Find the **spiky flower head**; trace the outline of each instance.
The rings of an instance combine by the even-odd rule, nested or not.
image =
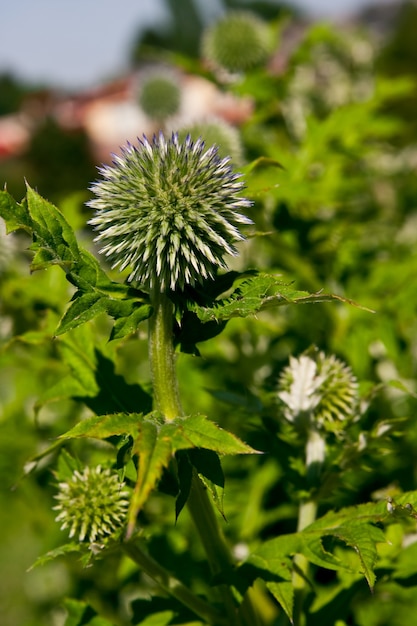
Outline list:
[[[120,482],[118,476],[109,469],[103,469],[100,465],[94,468],[87,467],[82,471],[75,470],[70,480],[58,483],[59,491],[55,497],[59,502],[53,509],[59,512],[55,520],[61,523],[61,530],[69,529],[69,538],[77,537],[80,542],[87,541],[91,544],[99,543],[119,530],[124,523],[129,503],[129,492],[124,488],[125,484]]]
[[[233,73],[238,72],[244,72],[265,62],[272,50],[270,33],[266,23],[252,13],[245,11],[231,11],[207,29],[203,36],[202,45],[202,52],[205,58],[216,66],[223,68]]]
[[[312,426],[316,429],[335,432],[342,431],[346,425],[346,420],[350,421],[355,417],[358,406],[358,389],[357,380],[348,366],[333,355],[327,356],[322,352],[317,352],[314,357],[303,355],[298,358],[290,357],[290,363],[281,374],[278,385],[278,395],[284,406],[283,412],[287,420],[297,425]]]
[[[217,146],[206,148],[202,138],[193,142],[189,136],[181,143],[175,133],[167,140],[161,132],[151,143],[144,135],[137,145],[128,144],[119,156],[115,156],[112,165],[101,167],[102,178],[90,187],[96,197],[88,203],[97,212],[90,222],[98,232],[96,239],[102,246],[100,251],[109,258],[113,266],[121,270],[131,267],[130,279],[152,288],[157,285],[161,291],[180,289],[213,275],[217,267],[226,267],[223,257],[227,254],[237,255],[235,243],[244,239],[239,229],[239,225],[253,223],[239,211],[252,205],[250,201],[240,195],[244,186],[239,174],[233,171],[227,158],[219,158]]]
[[[139,90],[139,104],[143,111],[149,117],[156,120],[163,121],[177,113],[180,107],[181,101],[181,90],[179,85],[177,76],[172,72],[162,69],[155,69],[144,74],[142,78]]]
[[[195,122],[179,129],[178,134],[181,140],[185,139],[188,134],[194,142],[200,137],[202,137],[206,145],[214,145],[218,146],[218,153],[221,158],[230,156],[231,160],[235,165],[239,165],[242,161],[243,150],[239,130],[223,120],[214,118]]]

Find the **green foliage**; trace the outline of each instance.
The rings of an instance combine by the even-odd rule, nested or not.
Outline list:
[[[222,87],[235,95],[250,94],[255,109],[239,131],[249,163],[244,167],[245,193],[255,204],[245,207],[256,225],[229,271],[169,292],[168,334],[159,354],[165,379],[156,377],[154,360],[149,364],[146,322],[156,316],[155,293],[99,264],[79,197],[66,197],[58,209],[30,187],[21,203],[5,191],[0,193],[0,213],[9,234],[0,233],[0,468],[6,492],[0,494],[3,540],[0,559],[21,571],[36,562],[30,578],[53,572],[42,597],[40,578],[34,578],[29,617],[15,612],[6,624],[48,624],[56,603],[64,606],[66,626],[111,624],[147,626],[229,624],[269,626],[335,624],[404,626],[416,604],[416,543],[417,497],[414,462],[417,451],[416,409],[416,338],[415,295],[417,286],[415,144],[395,105],[414,94],[411,81],[387,79],[373,64],[375,54],[367,38],[320,26],[310,29],[278,74],[263,66]],[[101,542],[65,542],[52,513],[57,481],[65,484],[73,473],[100,466],[115,474],[131,495],[126,521],[116,534]],[[173,398],[175,417],[164,411],[165,395]],[[25,555],[10,556],[21,541]],[[18,603],[29,602],[22,590]],[[173,363],[178,371],[178,395]]]
[[[136,293],[128,287],[112,281],[108,278],[93,256],[85,250],[81,250],[71,228],[60,211],[28,187],[27,200],[19,206],[7,192],[2,192],[0,214],[9,223],[9,232],[22,229],[32,236],[33,242],[31,248],[35,253],[30,267],[32,271],[41,270],[53,265],[58,265],[65,271],[67,280],[77,288],[72,300],[56,331],[57,335],[64,333],[92,319],[102,313],[107,313],[119,322],[113,329],[112,338],[119,338],[127,334],[135,332],[138,324],[149,317],[151,309],[139,292],[136,297],[130,297]]]

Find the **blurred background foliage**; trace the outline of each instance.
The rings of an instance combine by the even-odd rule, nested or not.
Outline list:
[[[223,9],[246,8],[269,21],[277,38],[277,53],[268,65],[229,83],[210,73],[200,58],[200,37],[209,19],[199,3],[188,0],[167,0],[171,21],[142,33],[131,49],[132,71],[143,63],[163,61],[213,81],[221,91],[252,99],[251,114],[238,124],[257,235],[241,246],[241,256],[232,262],[235,269],[254,267],[281,274],[300,289],[333,291],[374,310],[374,314],[342,303],[290,308],[261,313],[258,319],[232,320],[221,335],[199,346],[201,358],[179,354],[179,378],[186,410],[203,412],[256,448],[269,451],[268,432],[262,425],[272,419],[270,399],[287,359],[314,345],[349,362],[363,389],[381,385],[366,415],[370,427],[381,418],[396,425],[392,435],[344,480],[331,501],[332,507],[368,501],[375,493],[416,489],[417,427],[415,420],[417,384],[417,125],[417,7],[414,1],[401,4],[388,24],[380,25],[377,5],[363,13],[361,26],[310,25],[289,7],[277,2],[223,2]],[[3,626],[53,626],[63,624],[62,598],[67,594],[107,611],[111,623],[123,624],[130,610],[132,623],[139,623],[155,603],[146,592],[150,585],[128,562],[107,560],[85,570],[75,561],[57,562],[25,573],[38,555],[61,544],[62,534],[54,521],[51,458],[47,457],[32,474],[22,477],[29,461],[89,411],[81,401],[48,397],[48,393],[72,368],[53,333],[72,292],[59,269],[29,275],[27,241],[20,233],[8,236],[0,229],[0,443],[1,599]],[[24,176],[47,198],[57,203],[86,246],[94,251],[85,203],[89,181],[94,180],[96,162],[85,131],[62,129],[51,115],[41,117],[23,152],[0,161],[0,179],[18,199],[24,195]],[[298,488],[286,441],[276,440],[279,455],[225,460],[227,533],[237,546],[295,530],[296,507],[293,495]],[[358,581],[338,623],[397,626],[408,624],[417,602],[416,569],[403,582],[384,582],[384,562],[373,598]],[[200,548],[189,540],[187,514],[174,526],[172,501],[157,493],[143,515],[144,533],[152,527],[148,548],[170,569],[186,579],[188,560],[200,560]],[[100,318],[84,330],[71,332],[69,341],[81,349],[93,342],[130,384],[149,384],[145,330],[136,339],[107,343],[110,322]],[[0,116],[20,111],[37,90],[6,74],[0,78]],[[90,462],[99,462],[108,452],[101,446],[72,444],[72,451]],[[324,591],[348,583],[334,578],[316,580]],[[324,620],[318,606],[310,624],[332,624],[330,612]],[[394,528],[391,561],[400,557]],[[188,617],[179,612],[178,623]],[[202,565],[201,580],[208,576]]]

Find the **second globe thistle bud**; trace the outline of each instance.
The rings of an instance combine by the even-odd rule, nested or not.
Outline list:
[[[203,55],[214,65],[232,72],[244,72],[265,62],[271,51],[271,37],[268,27],[261,19],[246,11],[232,11],[208,28],[203,37]]]
[[[101,542],[121,528],[125,520],[129,502],[129,493],[124,487],[124,483],[120,483],[118,476],[107,469],[98,466],[92,469],[87,467],[82,471],[75,470],[70,480],[59,483],[59,492],[55,497],[59,502],[53,509],[59,512],[55,520],[61,523],[61,530],[68,529],[70,538],[77,537],[80,542],[87,541],[91,544]]]
[[[184,139],[189,135],[194,142],[200,137],[204,139],[206,145],[214,145],[218,146],[219,156],[223,158],[229,156],[234,165],[241,165],[243,150],[239,132],[235,127],[220,119],[210,119],[206,120],[198,121],[179,129],[178,134],[180,139]]]
[[[253,222],[240,212],[252,203],[240,195],[244,186],[239,175],[232,170],[228,158],[221,159],[215,146],[207,148],[201,139],[193,142],[189,136],[181,143],[175,133],[168,141],[161,132],[151,143],[145,136],[136,146],[128,144],[119,156],[115,156],[112,165],[100,168],[102,178],[90,187],[96,197],[88,203],[96,212],[90,222],[98,233],[96,239],[102,246],[101,251],[119,269],[131,268],[129,279],[137,281],[143,286],[151,288],[157,286],[161,291],[181,289],[214,275],[216,268],[225,266],[224,255],[237,255],[235,243],[244,239],[239,229],[239,225]]]
[[[358,388],[357,381],[349,367],[333,355],[328,356],[321,352],[317,352],[313,358],[304,354],[298,358],[291,357],[289,366],[284,369],[280,377],[278,385],[278,396],[283,404],[283,412],[287,420],[301,427],[320,429],[326,431],[337,432],[343,430],[348,422],[354,418],[358,407]]]
[[[143,75],[138,96],[138,102],[144,113],[149,117],[159,121],[163,121],[177,113],[180,107],[181,101],[181,92],[176,75],[168,71],[156,70]]]

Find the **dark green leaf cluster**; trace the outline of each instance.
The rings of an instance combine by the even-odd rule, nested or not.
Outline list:
[[[68,281],[76,287],[72,300],[56,331],[58,336],[92,319],[102,313],[106,313],[116,320],[110,339],[120,338],[136,331],[138,324],[150,316],[151,308],[145,294],[122,284],[110,280],[91,253],[79,247],[75,234],[63,215],[57,208],[42,198],[28,186],[26,199],[20,205],[6,192],[2,192],[0,203],[0,214],[8,225],[8,232],[22,229],[32,237],[33,241],[30,249],[35,253],[30,266],[32,271],[41,270],[53,265],[58,265],[64,270]]]

